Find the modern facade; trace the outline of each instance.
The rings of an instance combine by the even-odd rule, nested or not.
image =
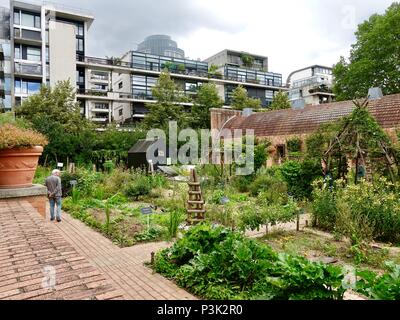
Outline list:
[[[316,105],[333,102],[335,97],[332,91],[333,79],[332,68],[318,65],[308,67],[298,70],[291,73],[288,78],[287,83],[289,86],[289,98],[294,108],[300,108],[306,105]]]
[[[146,104],[155,102],[152,93],[152,88],[156,85],[160,73],[165,69],[169,70],[172,78],[180,89],[188,98],[188,102],[183,104],[188,112],[193,104],[191,101],[195,96],[199,87],[203,84],[211,82],[215,84],[220,96],[225,102],[226,107],[229,107],[232,92],[237,86],[242,85],[246,88],[250,96],[261,100],[263,106],[268,106],[272,101],[274,94],[280,90],[285,90],[282,86],[282,75],[241,68],[228,67],[224,68],[224,74],[209,73],[209,63],[200,61],[167,57],[147,54],[135,51],[130,51],[122,57],[120,64],[131,70],[128,72],[118,72],[114,79],[114,87],[122,96],[130,97],[131,101],[120,101],[114,108],[114,120],[119,123],[134,123],[144,118],[147,112]]]
[[[215,69],[217,74],[221,74],[224,79],[233,81],[234,83],[225,85],[224,99],[229,106],[231,101],[232,93],[240,83],[247,91],[249,96],[261,100],[262,107],[267,107],[272,103],[276,90],[270,87],[280,87],[283,91],[282,84],[282,75],[277,73],[268,72],[268,57],[257,55],[250,53],[226,49],[205,60],[208,63],[210,70]]]
[[[91,14],[78,9],[42,4],[36,4],[11,0],[9,8],[5,8],[0,11],[0,18],[3,22],[0,32],[0,102],[8,110],[19,105],[29,96],[38,92],[43,84],[54,86],[59,80],[70,80],[76,87],[76,97],[81,106],[82,115],[94,122],[106,125],[112,121],[122,124],[138,123],[148,114],[147,104],[156,102],[152,94],[152,89],[157,83],[160,73],[165,69],[169,70],[172,78],[188,99],[186,103],[180,103],[188,113],[198,89],[203,83],[213,82],[228,109],[233,91],[239,84],[246,88],[250,96],[261,100],[265,108],[271,103],[275,93],[286,88],[282,86],[282,75],[268,72],[268,58],[254,55],[250,60],[247,53],[244,59],[247,64],[230,62],[221,64],[217,73],[208,71],[213,62],[192,60],[181,57],[151,54],[131,50],[120,58],[100,58],[87,56],[86,47],[89,29],[95,18]],[[235,53],[229,50],[231,59]]]
[[[170,36],[166,35],[153,35],[146,38],[143,42],[138,45],[137,51],[148,54],[163,56],[182,59],[185,58],[185,51],[179,48],[177,42],[173,41]]]
[[[41,85],[45,84],[53,86],[59,81],[69,80],[73,86],[76,86],[77,93],[85,92],[89,89],[95,89],[101,92],[109,90],[108,82],[111,78],[108,72],[87,68],[79,63],[86,55],[86,48],[88,32],[94,19],[90,12],[55,4],[32,2],[22,2],[11,0],[8,8],[1,8],[0,17],[2,24],[0,31],[0,50],[1,70],[0,77],[1,85],[0,96],[3,109],[9,110],[13,107],[17,107],[29,96],[39,92]],[[99,123],[109,123],[112,119],[112,111],[111,106],[96,98],[90,99],[85,95],[77,99],[82,106],[81,111],[87,118]]]

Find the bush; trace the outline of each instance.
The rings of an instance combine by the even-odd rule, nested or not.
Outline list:
[[[343,276],[340,268],[317,263],[310,262],[304,258],[285,255],[279,255],[269,247],[254,240],[248,239],[239,233],[231,232],[221,227],[215,227],[205,224],[201,224],[189,230],[184,238],[175,243],[173,247],[159,252],[156,256],[154,270],[174,280],[181,286],[203,298],[215,300],[254,299],[283,300],[304,299],[342,299],[345,290],[341,287]]]
[[[287,199],[287,191],[288,191],[286,183],[277,176],[267,175],[262,174],[258,176],[254,182],[250,185],[249,189],[252,196],[258,196],[261,192],[268,193],[271,203],[275,203],[282,197]]]
[[[288,200],[285,204],[281,203],[269,204],[267,200],[263,196],[261,193],[257,200],[256,204],[249,204],[243,211],[242,209],[242,214],[239,218],[239,224],[240,228],[244,231],[248,229],[253,230],[259,230],[261,226],[272,224],[270,225],[275,225],[281,223],[285,223],[293,221],[296,219],[299,209],[296,202],[290,198]]]
[[[335,231],[350,238],[354,242],[366,241],[370,238],[380,241],[395,243],[400,243],[400,209],[399,186],[395,185],[384,178],[382,178],[374,183],[364,182],[354,185],[349,185],[345,187],[335,187],[331,193],[328,189],[317,188],[314,192],[313,213],[314,220],[317,226],[330,231]]]
[[[315,227],[317,226],[323,230],[332,231],[335,227],[337,216],[337,209],[336,204],[335,193],[327,188],[321,189],[315,183],[315,188],[312,194],[314,200],[312,204],[313,218],[313,226]]]
[[[282,175],[288,186],[288,189],[291,194],[298,199],[310,198],[313,190],[312,186],[312,182],[318,178],[322,176],[322,169],[320,163],[316,161],[310,160],[306,160],[302,162],[294,161],[290,161],[286,162],[280,167],[280,171]]]
[[[128,185],[124,190],[125,195],[128,197],[134,198],[134,199],[138,200],[140,196],[146,196],[150,194],[152,190],[148,180],[147,177],[143,176],[141,177],[136,179],[129,184]]]

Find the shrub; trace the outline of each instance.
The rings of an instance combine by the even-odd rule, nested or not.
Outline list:
[[[313,226],[317,226],[322,229],[329,231],[334,229],[336,223],[337,215],[337,209],[336,204],[335,193],[327,188],[322,189],[318,187],[317,188],[318,184],[314,184],[315,188],[312,194],[313,198],[312,208],[313,214]]]
[[[261,226],[272,224],[270,225],[275,225],[281,223],[285,223],[290,222],[295,220],[299,209],[296,202],[293,199],[289,198],[286,204],[281,203],[269,204],[267,200],[263,196],[261,193],[257,200],[256,205],[250,204],[243,210],[239,218],[239,224],[240,228],[244,231],[248,229],[253,230],[259,230]]]
[[[37,146],[45,147],[48,143],[48,142],[45,136],[32,130],[19,128],[10,124],[6,124],[0,127],[0,150],[4,149],[23,148],[29,148]]]
[[[135,199],[138,200],[140,196],[145,196],[150,194],[152,189],[148,181],[147,177],[143,176],[137,179],[136,179],[126,186],[124,192],[127,197],[130,197]]]
[[[288,191],[286,183],[277,176],[267,175],[259,175],[254,182],[249,186],[251,196],[258,196],[261,192],[268,193],[271,203],[275,203],[281,198],[287,198],[287,191]]]
[[[351,239],[353,243],[371,239],[387,242],[400,243],[400,208],[399,187],[389,182],[386,178],[381,178],[374,183],[366,182],[339,188],[337,185],[331,193],[328,189],[314,189],[313,216],[317,226],[327,230],[340,232]]]
[[[292,161],[285,162],[280,168],[280,171],[282,175],[288,186],[289,191],[292,195],[298,199],[310,198],[313,189],[312,186],[312,182],[318,178],[322,176],[322,172],[321,165],[316,161],[310,160],[306,160],[302,162]]]

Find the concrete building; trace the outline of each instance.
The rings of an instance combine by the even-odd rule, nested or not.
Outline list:
[[[33,94],[38,93],[42,84],[53,86],[59,81],[69,80],[76,89],[78,94],[85,93],[90,89],[100,91],[93,99],[84,94],[77,98],[82,107],[81,112],[88,118],[99,123],[109,123],[112,118],[112,108],[96,97],[109,90],[110,86],[105,83],[111,79],[110,74],[106,71],[87,68],[79,62],[86,56],[86,48],[88,32],[94,20],[91,13],[83,10],[56,4],[11,0],[8,8],[0,8],[0,18],[2,23],[0,31],[0,51],[1,69],[0,78],[1,84],[0,97],[4,110],[10,110],[13,106],[17,107],[28,97]]]
[[[335,97],[332,91],[333,81],[332,68],[316,65],[308,67],[298,70],[291,73],[288,78],[287,83],[289,86],[289,98],[294,108],[298,108],[307,105],[316,105],[333,102]]]
[[[189,99],[195,97],[198,88],[204,83],[214,82],[225,105],[229,108],[232,92],[239,85],[244,86],[251,97],[260,99],[265,108],[271,103],[275,93],[287,89],[282,86],[282,75],[268,72],[268,58],[229,50],[223,58],[217,57],[221,63],[217,72],[209,72],[209,67],[216,61],[196,61],[183,58],[185,52],[177,50],[178,54],[163,51],[165,55],[152,54],[135,51],[130,51],[120,58],[102,58],[90,57],[85,53],[89,29],[95,18],[89,13],[82,10],[63,6],[11,0],[9,8],[0,9],[0,18],[3,23],[0,29],[0,102],[8,110],[19,105],[29,96],[38,92],[42,84],[54,86],[59,80],[69,80],[76,88],[76,97],[81,106],[82,115],[97,123],[106,125],[112,121],[122,124],[136,123],[142,120],[148,111],[146,104],[155,103],[152,91],[162,70],[169,69],[172,78],[181,90]],[[178,46],[169,38],[164,38],[166,44],[171,50]],[[147,43],[159,40],[164,36],[154,36],[146,39]],[[188,113],[193,104],[188,102],[182,103]]]
[[[281,87],[282,90],[286,90],[282,86],[282,75],[277,73],[268,72],[268,57],[257,55],[245,52],[230,50],[226,49],[205,60],[208,64],[210,69],[213,69],[225,79],[235,82],[235,83],[225,85],[224,99],[228,105],[231,101],[232,93],[239,84],[245,87],[250,97],[260,99],[263,107],[267,107],[272,103],[274,96],[277,91],[273,89],[271,91],[271,87]]]
[[[166,35],[153,35],[146,38],[143,42],[138,45],[137,51],[143,53],[168,57],[184,59],[185,57],[185,51],[179,48],[177,42],[173,41],[170,36]]]
[[[120,65],[130,70],[119,70],[114,77],[114,88],[121,95],[125,97],[125,101],[119,100],[114,107],[114,120],[119,123],[134,123],[144,118],[147,112],[146,104],[155,102],[152,93],[152,89],[156,84],[161,71],[166,68],[169,69],[172,78],[184,94],[190,98],[194,98],[199,87],[204,83],[211,82],[215,84],[221,98],[225,101],[225,105],[229,108],[231,95],[232,91],[239,85],[243,85],[247,89],[250,96],[261,100],[263,106],[268,106],[272,101],[274,94],[280,90],[286,90],[282,86],[282,75],[272,73],[260,72],[248,69],[238,68],[233,71],[227,69],[226,75],[211,73],[209,71],[209,63],[200,61],[167,57],[147,54],[135,51],[130,51],[123,56],[120,62]],[[189,102],[181,104],[187,107],[188,113],[193,104]]]

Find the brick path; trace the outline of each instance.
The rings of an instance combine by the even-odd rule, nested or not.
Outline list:
[[[121,290],[125,299],[134,300],[193,300],[196,298],[161,276],[152,272],[152,270],[144,266],[144,262],[150,261],[151,257],[151,252],[156,252],[168,246],[168,243],[155,243],[139,245],[129,248],[121,249],[115,245],[108,239],[67,214],[63,212],[63,222],[55,225],[59,232],[69,242],[73,245],[76,250],[106,275],[107,279],[117,288]]]
[[[0,300],[57,300],[91,300],[118,299],[122,298],[122,292],[115,289],[105,276],[94,267],[82,256],[64,239],[53,225],[43,220],[33,207],[26,201],[10,201],[1,202],[0,209]],[[46,289],[43,285],[45,267],[54,267],[56,277],[55,290]]]

